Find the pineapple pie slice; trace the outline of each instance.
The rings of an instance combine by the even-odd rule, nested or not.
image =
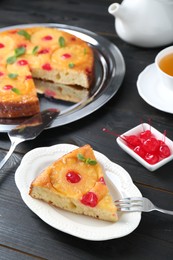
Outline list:
[[[78,148],[63,156],[45,169],[31,184],[29,193],[33,198],[40,199],[59,208],[73,212],[78,214],[82,214],[93,217],[98,219],[110,221],[114,222],[118,220],[117,211],[104,179],[104,175],[102,167],[96,159],[93,150],[89,144],[79,148]]]

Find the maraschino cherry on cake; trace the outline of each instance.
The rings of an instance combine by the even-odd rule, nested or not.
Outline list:
[[[100,164],[96,159],[94,152],[90,145],[86,145],[76,149],[58,159],[45,169],[31,184],[29,193],[33,198],[42,200],[56,207],[79,214],[85,215],[99,219],[114,222],[118,220],[117,211],[116,207],[109,192],[108,188],[105,182],[103,170]]]
[[[71,34],[56,28],[39,27],[19,29],[5,31],[0,33],[0,117],[15,117],[28,116],[37,113],[39,110],[39,101],[37,97],[37,93],[44,94],[47,96],[71,102],[79,102],[88,96],[94,77],[94,56],[92,48],[84,41]]]

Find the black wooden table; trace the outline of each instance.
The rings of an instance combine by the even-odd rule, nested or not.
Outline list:
[[[102,129],[107,128],[120,134],[141,123],[151,119],[152,126],[162,132],[166,129],[168,138],[173,139],[173,115],[158,110],[150,106],[139,96],[136,85],[138,75],[145,67],[153,62],[155,56],[162,48],[148,49],[132,46],[122,41],[114,31],[114,20],[107,10],[112,1],[108,0],[89,0],[85,1],[73,0],[48,0],[29,1],[15,0],[0,0],[0,27],[18,24],[39,23],[58,23],[76,26],[92,31],[106,38],[115,44],[123,54],[126,65],[126,71],[123,83],[118,92],[108,103],[98,110],[84,118],[63,126],[47,130],[34,140],[20,144],[13,155],[0,173],[0,259],[98,259],[173,259],[173,217],[156,212],[142,214],[142,218],[139,226],[134,232],[122,238],[105,241],[90,241],[77,238],[55,229],[45,223],[32,212],[24,203],[14,181],[14,175],[25,153],[37,147],[48,146],[64,143],[74,144],[79,146],[90,143],[93,148],[107,156],[110,160],[122,166],[129,174],[143,195],[149,198],[161,207],[173,210],[173,161],[167,164],[154,172],[149,171],[123,151],[119,147],[115,141],[115,137],[105,134]],[[10,145],[9,139],[6,133],[0,133],[0,160],[4,157]]]

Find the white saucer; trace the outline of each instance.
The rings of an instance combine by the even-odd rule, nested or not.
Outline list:
[[[145,68],[139,75],[137,81],[137,88],[140,96],[150,105],[162,111],[170,113],[173,113],[173,90],[171,90],[165,87],[160,81],[159,77],[158,77],[156,68],[154,63]]]

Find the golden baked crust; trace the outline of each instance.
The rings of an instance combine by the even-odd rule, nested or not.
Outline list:
[[[108,190],[108,188],[104,180],[103,170],[100,164],[96,160],[94,153],[90,145],[85,145],[65,155],[46,168],[31,184],[29,194],[34,198],[43,200],[57,207],[79,214],[83,214],[100,219],[114,222],[118,220],[116,207]]]
[[[50,93],[51,87],[56,88],[58,83],[66,89],[63,91],[59,91],[52,97],[73,102],[78,102],[87,97],[90,88],[94,78],[94,57],[92,49],[90,48],[88,44],[75,36],[55,28],[39,27],[34,27],[32,28],[18,29],[6,31],[0,33],[0,113],[0,117],[15,117],[28,116],[37,113],[39,110],[39,103],[37,97],[36,92],[43,93]],[[43,80],[43,84],[39,84],[35,86],[33,79],[37,79],[38,81]],[[49,85],[48,90],[45,84],[45,80]],[[10,112],[6,114],[8,107]],[[29,112],[28,109],[29,105],[31,108]],[[72,92],[68,95],[67,91]],[[21,105],[21,112],[19,108]],[[52,84],[50,87],[50,81]],[[13,108],[15,112],[13,114]]]
[[[7,70],[9,69],[3,68],[3,70],[2,71],[2,66],[0,66],[0,118],[13,118],[31,116],[39,112],[39,101],[37,95],[37,94],[33,80],[28,66],[26,64],[25,67],[25,71],[20,70],[20,65],[16,64],[15,68]]]

